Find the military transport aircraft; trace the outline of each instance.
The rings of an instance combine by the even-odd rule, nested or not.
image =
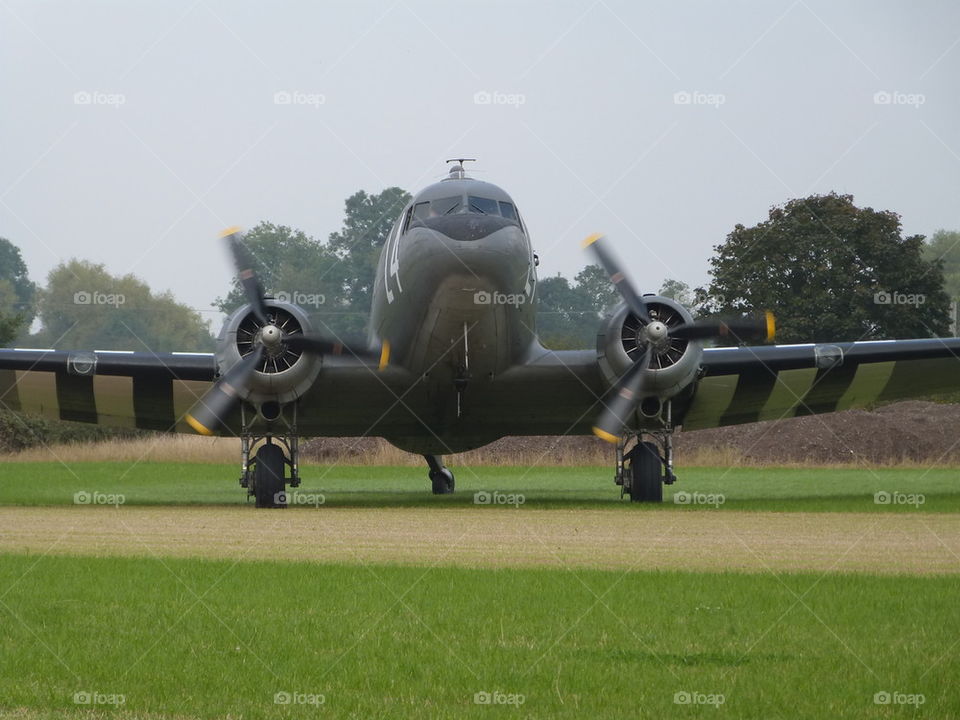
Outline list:
[[[633,501],[661,502],[663,484],[674,483],[672,436],[676,428],[696,429],[827,412],[960,387],[960,338],[703,348],[703,342],[718,337],[764,342],[774,336],[773,316],[697,321],[674,299],[637,293],[601,235],[584,241],[610,276],[623,300],[598,322],[597,348],[555,352],[540,345],[535,327],[537,257],[518,207],[502,188],[468,177],[461,158],[454,161],[448,177],[420,191],[399,215],[383,247],[376,276],[367,344],[352,346],[314,327],[302,308],[264,294],[238,228],[225,233],[248,302],[226,319],[215,353],[0,349],[0,402],[9,409],[67,420],[167,431],[240,436],[242,485],[260,508],[283,506],[285,487],[299,485],[298,438],[316,436],[382,436],[399,448],[425,456],[434,494],[453,492],[454,476],[442,463],[442,455],[476,448],[504,436],[576,435],[594,433],[615,445],[615,481]]]

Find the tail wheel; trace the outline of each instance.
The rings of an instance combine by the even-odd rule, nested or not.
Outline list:
[[[267,443],[257,451],[254,474],[254,491],[257,508],[277,508],[286,506],[286,500],[284,494],[286,459],[283,449],[278,445],[271,443]]]
[[[632,474],[630,488],[630,498],[632,502],[662,502],[663,484],[663,468],[656,443],[650,442],[642,442],[633,450],[630,470]]]

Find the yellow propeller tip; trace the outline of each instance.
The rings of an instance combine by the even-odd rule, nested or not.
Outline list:
[[[390,353],[391,349],[389,341],[384,340],[383,344],[378,369],[381,371],[385,369],[389,363]]]
[[[213,436],[213,431],[202,424],[195,418],[188,413],[185,417],[186,422],[198,433],[202,435],[209,436]]]
[[[619,442],[619,438],[615,435],[608,432],[598,427],[594,426],[592,430],[595,435],[605,441],[615,444]]]
[[[582,241],[582,248],[586,248],[593,244],[603,237],[603,233],[594,233]]]
[[[774,340],[776,328],[775,315],[770,311],[765,311],[766,321],[766,332],[767,334],[766,341]]]
[[[220,238],[224,238],[237,233],[241,231],[241,226],[232,226],[222,231],[219,235]]]

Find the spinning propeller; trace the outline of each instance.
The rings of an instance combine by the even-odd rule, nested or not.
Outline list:
[[[252,258],[242,241],[241,229],[232,227],[222,233],[234,262],[239,280],[253,316],[256,320],[256,329],[249,342],[245,342],[242,357],[221,376],[185,417],[193,429],[204,435],[211,435],[220,426],[248,392],[256,372],[272,359],[277,370],[276,360],[283,358],[289,353],[303,353],[317,355],[352,355],[361,359],[378,359],[381,371],[389,360],[390,343],[384,342],[380,352],[364,347],[354,347],[315,333],[304,333],[298,328],[289,332],[284,329],[285,323],[277,321],[279,314],[268,307],[263,288],[253,268]]]
[[[729,337],[738,341],[751,340],[768,341],[773,338],[775,330],[774,315],[768,311],[762,316],[726,319],[703,319],[671,327],[651,316],[643,297],[638,294],[608,247],[604,235],[596,234],[587,238],[583,244],[585,248],[590,248],[608,275],[629,309],[639,322],[637,337],[639,343],[645,347],[643,353],[617,381],[593,430],[597,436],[612,443],[618,442],[622,429],[639,406],[652,355],[669,348],[671,340],[701,340],[719,337]]]

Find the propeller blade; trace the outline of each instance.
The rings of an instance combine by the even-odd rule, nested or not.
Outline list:
[[[315,334],[293,334],[285,337],[284,342],[290,350],[296,351],[300,350],[306,352],[324,355],[354,355],[360,358],[379,359],[382,351],[376,351],[359,344],[348,344]]]
[[[646,304],[641,295],[637,293],[621,268],[621,265],[606,245],[606,237],[599,233],[590,236],[583,241],[583,248],[590,248],[601,265],[610,277],[617,290],[624,299],[632,312],[639,317],[644,324],[650,323],[650,318],[646,308]]]
[[[239,227],[234,226],[222,232],[220,237],[226,239],[239,279],[247,300],[258,320],[264,325],[268,324],[267,309],[264,300],[264,290],[253,269],[253,260],[249,252],[242,242],[242,234]]]
[[[612,443],[618,442],[624,427],[636,408],[641,399],[640,393],[645,379],[645,373],[649,367],[652,350],[648,348],[641,359],[637,362],[623,375],[611,394],[610,398],[593,429],[593,433],[602,439]]]
[[[743,318],[721,319],[708,319],[697,321],[671,329],[669,334],[671,338],[690,340],[696,340],[720,337],[729,337],[738,341],[751,340],[769,341],[773,339],[775,332],[775,320],[773,314],[768,311],[762,316]]]
[[[225,419],[241,400],[239,391],[248,384],[262,358],[264,351],[263,346],[258,346],[255,350],[244,357],[238,362],[214,384],[184,418],[196,432],[205,435],[211,435],[224,424]]]

